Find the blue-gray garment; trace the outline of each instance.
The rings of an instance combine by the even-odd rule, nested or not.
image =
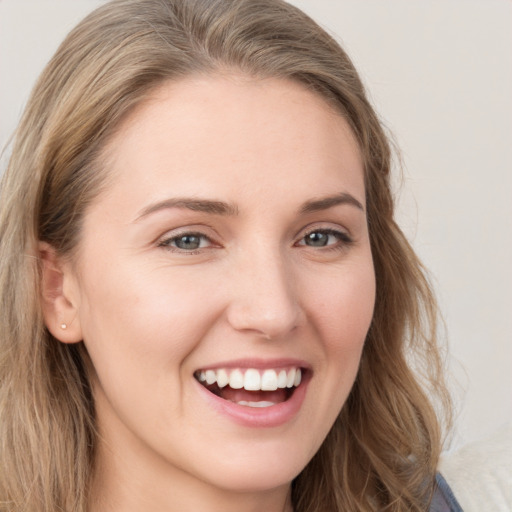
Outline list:
[[[430,507],[429,512],[463,512],[451,489],[445,479],[438,473],[436,476],[436,484],[437,484],[433,499]]]

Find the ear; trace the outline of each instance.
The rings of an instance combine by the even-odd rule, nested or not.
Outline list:
[[[42,267],[41,298],[44,320],[48,329],[55,338],[64,343],[75,343],[82,340],[82,333],[78,311],[78,289],[75,277],[70,264],[57,255],[56,250],[46,242],[39,242],[39,255]]]

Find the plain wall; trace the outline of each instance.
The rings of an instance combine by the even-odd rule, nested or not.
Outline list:
[[[398,190],[400,223],[430,271],[445,317],[451,357],[452,383],[458,409],[454,440],[456,446],[488,435],[506,422],[512,422],[512,11],[512,2],[503,0],[293,0],[339,39],[353,59],[369,89],[370,96],[385,123],[394,134],[402,151],[406,181]],[[0,146],[4,146],[16,125],[36,77],[67,32],[88,12],[101,3],[97,0],[0,0]]]

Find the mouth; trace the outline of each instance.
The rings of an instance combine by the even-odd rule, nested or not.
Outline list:
[[[253,408],[268,408],[288,401],[304,380],[308,370],[300,367],[288,367],[284,368],[269,368],[265,369],[247,368],[229,368],[203,369],[197,370],[194,374],[195,379],[210,392],[218,397],[241,406]]]

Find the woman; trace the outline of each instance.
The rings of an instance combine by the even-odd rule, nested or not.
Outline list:
[[[40,77],[21,122],[1,190],[1,456],[0,501],[4,510],[265,510],[269,511],[418,510],[440,510],[445,500],[436,485],[436,468],[442,443],[439,423],[426,392],[448,405],[436,339],[436,306],[421,266],[393,219],[389,144],[348,56],[326,33],[296,8],[275,0],[118,0],[97,9],[72,31]]]

